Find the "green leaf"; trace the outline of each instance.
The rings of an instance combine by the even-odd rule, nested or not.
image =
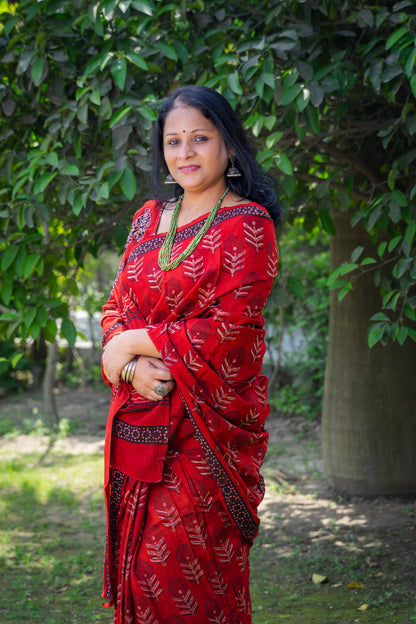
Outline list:
[[[37,264],[41,257],[39,254],[29,254],[25,259],[23,263],[22,276],[24,279],[28,279],[35,269]]]
[[[139,112],[142,116],[150,121],[154,122],[157,118],[157,115],[147,106],[142,106],[138,108]]]
[[[408,55],[406,60],[405,63],[404,68],[406,75],[410,78],[412,75],[413,70],[416,60],[416,46]]]
[[[72,212],[77,216],[79,215],[83,207],[83,202],[82,193],[78,190],[74,195],[73,201],[72,204]]]
[[[407,225],[404,237],[410,249],[415,235],[416,229],[416,223],[412,222]]]
[[[39,86],[41,83],[44,69],[45,61],[44,57],[38,57],[33,63],[31,68],[31,72],[32,80],[35,86]]]
[[[403,308],[403,312],[407,318],[408,318],[413,321],[416,321],[416,312],[413,306],[408,301],[404,304]]]
[[[116,84],[120,90],[124,90],[127,72],[127,65],[125,57],[117,59],[111,68],[111,73],[113,74],[114,80]]]
[[[353,251],[351,255],[351,258],[352,262],[356,262],[359,258],[364,250],[364,247],[362,246],[357,246]]]
[[[328,209],[321,209],[319,213],[319,217],[324,231],[331,235],[335,235],[335,227],[332,218]]]
[[[364,266],[377,263],[377,262],[378,261],[371,257],[366,257],[361,261],[360,266]]]
[[[382,312],[379,312],[375,314],[369,319],[372,321],[390,321],[390,317],[386,314]]]
[[[1,287],[1,297],[3,301],[6,306],[9,306],[11,299],[13,291],[13,282],[11,281],[3,281],[3,283]]]
[[[168,44],[161,41],[154,42],[154,46],[161,52],[163,56],[169,59],[176,61],[178,60],[177,52],[176,51],[173,47]]]
[[[55,340],[57,332],[57,325],[54,319],[48,319],[48,320],[45,326],[45,339],[49,342],[53,343]]]
[[[320,124],[319,113],[318,109],[312,106],[313,105],[308,105],[304,111],[305,118],[308,126],[315,134],[319,134],[320,130]]]
[[[110,122],[109,123],[109,128],[112,128],[120,122],[133,108],[133,106],[129,105],[125,105],[115,113],[114,114],[111,118]]]
[[[353,289],[351,282],[348,282],[340,291],[338,295],[338,301],[341,302],[346,295]]]
[[[402,241],[403,237],[401,236],[396,236],[389,241],[388,246],[388,251],[390,254],[401,241]]]
[[[70,319],[66,318],[65,318],[62,323],[61,330],[61,334],[69,343],[69,344],[73,346],[75,344],[77,332],[74,324]]]
[[[408,328],[404,326],[401,326],[398,331],[397,336],[397,342],[402,346],[404,343],[407,337],[408,333]]]
[[[239,81],[239,76],[238,72],[232,72],[228,77],[228,84],[231,90],[235,93],[239,95],[243,95],[243,91]]]
[[[123,193],[127,198],[128,200],[132,200],[136,192],[136,179],[133,171],[129,168],[125,168],[122,175],[120,182],[121,188]]]
[[[141,69],[148,71],[148,65],[145,59],[140,55],[139,54],[130,52],[131,53],[126,54],[126,58],[135,65]]]
[[[356,263],[353,262],[349,263],[344,263],[341,265],[339,275],[342,276],[346,274],[356,270],[358,268],[358,264]]]
[[[282,96],[282,100],[281,102],[283,106],[287,106],[290,103],[298,96],[302,89],[302,85],[300,84],[295,84],[284,91]]]
[[[410,82],[410,84],[413,95],[416,99],[416,74],[415,74],[411,77]]]
[[[300,280],[295,277],[291,276],[288,276],[287,281],[287,285],[290,291],[294,294],[296,298],[301,299],[305,298],[305,289],[303,285],[300,281]]]
[[[386,42],[385,48],[387,50],[393,47],[402,37],[408,33],[408,28],[406,27],[402,27],[392,33],[388,38]]]
[[[132,8],[133,8],[147,15],[152,16],[153,16],[154,12],[154,7],[152,3],[146,0],[132,0],[131,4]]]
[[[80,172],[78,167],[74,164],[70,164],[65,166],[60,170],[61,175],[79,176]]]
[[[368,344],[371,349],[375,344],[381,340],[384,334],[384,325],[380,325],[378,324],[372,327],[371,327],[369,332],[368,339]]]
[[[387,246],[387,241],[382,241],[379,245],[377,251],[380,258],[382,258],[383,255]]]
[[[14,261],[19,251],[20,247],[18,245],[9,247],[2,253],[1,262],[0,266],[2,271],[5,272],[7,271]]]
[[[276,154],[274,158],[275,162],[277,166],[281,171],[287,175],[293,175],[293,171],[292,166],[288,158],[283,154]]]
[[[44,191],[57,174],[57,172],[53,172],[49,173],[46,173],[41,176],[36,181],[34,185],[33,191],[35,195],[38,194],[43,193]]]
[[[398,206],[403,207],[407,206],[407,201],[402,191],[398,190],[395,190],[392,194],[392,199]]]
[[[24,355],[23,352],[18,352],[13,356],[11,360],[11,364],[12,368],[16,368],[17,365],[23,356]]]
[[[97,105],[98,106],[102,105],[101,104],[101,98],[100,94],[98,90],[94,90],[90,95],[89,98],[92,103]]]
[[[37,311],[36,307],[32,307],[26,309],[23,314],[23,319],[24,325],[28,328],[30,327],[34,320],[36,316]]]

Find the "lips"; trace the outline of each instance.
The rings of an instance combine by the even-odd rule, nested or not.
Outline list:
[[[179,167],[179,171],[182,173],[192,173],[198,170],[200,167],[196,165],[187,165],[189,166]]]

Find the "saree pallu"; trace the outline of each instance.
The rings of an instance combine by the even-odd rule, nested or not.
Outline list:
[[[221,624],[249,624],[251,620],[248,551],[258,529],[257,507],[265,494],[260,469],[268,443],[264,424],[268,411],[266,378],[260,373],[265,349],[262,311],[277,271],[277,251],[273,224],[264,208],[256,204],[244,204],[220,209],[212,225],[195,250],[174,270],[162,272],[158,265],[158,253],[166,234],[155,235],[162,207],[155,201],[146,203],[135,215],[119,271],[102,319],[104,344],[121,331],[144,327],[176,380],[176,389],[160,402],[147,401],[124,383],[113,387],[105,444],[105,488],[108,520],[103,594],[115,608],[115,623],[176,624],[215,622]],[[178,229],[171,257],[179,255],[199,230],[202,218]]]

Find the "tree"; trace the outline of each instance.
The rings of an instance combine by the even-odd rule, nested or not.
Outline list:
[[[259,150],[259,159],[271,173],[278,173],[289,220],[300,219],[307,230],[319,223],[332,237],[333,261],[329,287],[340,288],[338,298],[332,293],[330,342],[324,403],[323,434],[327,472],[333,483],[344,490],[367,494],[416,490],[414,446],[416,438],[412,365],[416,346],[415,180],[416,84],[415,6],[412,1],[382,2],[316,0],[292,1],[248,0],[224,4],[219,0],[172,3],[147,0],[107,0],[77,3],[77,15],[70,0],[24,0],[15,4],[2,1],[1,51],[3,74],[0,94],[3,117],[0,123],[2,184],[0,216],[4,238],[1,263],[2,334],[7,337],[35,338],[41,330],[53,342],[61,319],[61,333],[73,342],[76,334],[67,316],[67,295],[76,291],[75,276],[87,253],[96,254],[114,231],[120,242],[135,204],[145,196],[148,186],[150,130],[163,94],[177,84],[198,82],[219,89],[239,111]],[[374,401],[361,402],[357,413],[355,379],[360,378],[364,397],[391,397],[382,411]],[[404,435],[394,423],[398,411],[409,446],[401,451],[407,456],[398,470],[398,449]],[[341,318],[353,319],[357,332],[341,331]],[[395,361],[380,385],[380,361]],[[344,358],[346,345],[351,347],[348,362]],[[375,440],[375,428],[385,433]],[[350,474],[349,466],[357,466],[357,474]],[[369,322],[369,350],[365,344]],[[352,433],[342,434],[347,423]]]

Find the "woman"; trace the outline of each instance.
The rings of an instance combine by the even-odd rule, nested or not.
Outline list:
[[[136,213],[112,294],[103,309],[103,374],[112,391],[105,452],[108,523],[103,594],[115,608],[114,623],[179,624],[213,622],[223,624],[246,624],[251,622],[248,552],[258,529],[257,507],[263,496],[263,481],[259,472],[268,443],[264,425],[268,412],[266,378],[260,373],[265,349],[262,311],[278,268],[274,224],[281,216],[275,195],[252,154],[246,134],[226,100],[212,89],[194,86],[174,90],[161,110],[154,131],[154,178],[159,182],[162,171],[182,195],[171,201],[149,201]]]

